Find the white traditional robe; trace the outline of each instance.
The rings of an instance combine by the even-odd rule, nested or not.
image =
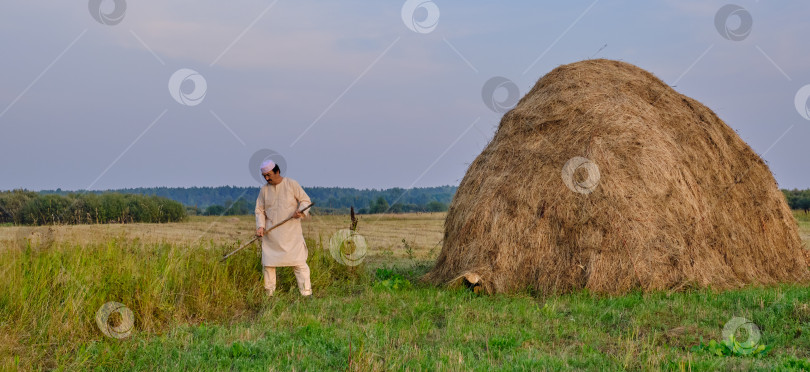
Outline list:
[[[293,215],[296,209],[300,210],[311,204],[310,199],[300,185],[294,180],[285,176],[278,185],[267,184],[263,185],[257,198],[255,212],[257,229],[261,227],[267,229]],[[262,242],[262,265],[271,267],[294,266],[305,264],[308,253],[303,236],[301,223],[300,219],[293,219],[269,232],[265,232]],[[309,209],[304,214],[309,216]]]

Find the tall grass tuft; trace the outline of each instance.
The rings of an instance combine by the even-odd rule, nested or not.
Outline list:
[[[95,323],[95,314],[102,305],[111,301],[119,302],[131,309],[135,316],[134,332],[160,334],[179,324],[197,324],[205,322],[228,323],[256,314],[265,302],[259,250],[247,249],[220,263],[222,253],[234,247],[224,246],[212,249],[210,245],[145,244],[135,240],[112,239],[102,244],[77,245],[67,244],[37,245],[30,243],[0,251],[0,327],[0,366],[9,366],[25,361],[32,369],[64,367],[78,346],[105,337]],[[320,290],[336,283],[359,284],[369,278],[364,267],[349,268],[336,263],[323,248],[321,241],[308,240],[312,284],[316,297]],[[286,267],[277,273],[279,291],[297,290],[292,270]]]

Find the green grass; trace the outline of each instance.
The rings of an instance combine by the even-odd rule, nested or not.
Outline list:
[[[379,271],[369,267],[348,268],[335,263],[317,241],[308,241],[315,299],[305,300],[298,295],[291,270],[280,270],[277,297],[264,299],[256,251],[240,252],[225,264],[217,262],[223,252],[233,247],[183,246],[112,240],[105,244],[38,247],[3,250],[0,257],[0,368],[90,370],[348,370],[639,370],[810,369],[810,289],[806,286],[751,287],[733,291],[694,290],[678,293],[633,293],[622,296],[596,296],[586,291],[538,298],[524,293],[480,297],[466,290],[438,288],[417,280],[430,265],[406,259]],[[773,348],[764,358],[724,357],[689,351],[702,340],[721,339],[722,326],[734,316],[750,318],[762,330],[761,342]],[[92,319],[97,309],[108,300],[124,303],[135,313],[135,329],[131,337],[119,340],[103,336]]]
[[[606,370],[629,369],[753,369],[770,370],[795,366],[808,358],[810,324],[796,318],[794,303],[809,300],[806,288],[782,287],[778,290],[752,289],[716,295],[707,291],[671,296],[633,294],[617,298],[600,298],[581,293],[551,298],[541,301],[525,296],[478,297],[461,290],[451,291],[423,288],[394,292],[376,289],[328,290],[321,293],[322,297],[309,302],[302,302],[293,295],[284,295],[267,304],[261,312],[242,321],[225,325],[209,324],[176,327],[162,336],[139,335],[124,341],[105,339],[86,343],[64,364],[74,367],[122,368],[132,370],[155,369],[266,369],[269,365],[279,370],[345,370],[352,363],[353,369],[433,370],[438,369],[593,369]],[[688,351],[701,338],[718,338],[723,325],[732,314],[751,317],[763,330],[763,342],[774,347],[773,355],[758,359],[693,354]],[[760,299],[769,306],[763,309],[758,304]]]

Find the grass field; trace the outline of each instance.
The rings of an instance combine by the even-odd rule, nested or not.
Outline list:
[[[263,298],[257,249],[247,249],[221,265],[220,256],[251,237],[253,217],[196,217],[184,223],[37,227],[0,226],[0,365],[3,369],[128,370],[437,370],[656,370],[797,370],[810,368],[810,286],[749,287],[732,291],[691,290],[677,293],[633,293],[623,296],[597,296],[584,291],[563,295],[533,297],[526,293],[482,297],[464,289],[437,288],[418,281],[440,250],[443,214],[363,216],[358,229],[371,248],[365,262],[357,267],[340,266],[323,248],[334,232],[349,225],[347,216],[319,216],[305,221],[315,299],[303,300],[295,291],[292,270],[279,270],[279,291],[274,299]],[[760,343],[772,348],[765,357],[718,356],[692,348],[710,340],[720,340],[723,327],[733,316],[751,319],[761,330]],[[95,312],[107,301],[118,301],[131,309],[135,319],[131,335],[121,339],[104,336],[94,321]],[[796,213],[803,240],[810,238],[810,217]],[[126,321],[112,316],[112,326]]]

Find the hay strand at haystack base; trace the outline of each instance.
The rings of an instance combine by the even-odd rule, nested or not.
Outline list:
[[[692,287],[732,288],[754,283],[803,282],[810,278],[795,220],[767,165],[744,141],[711,110],[695,100],[680,94],[650,73],[631,64],[609,60],[588,60],[558,67],[540,79],[516,107],[504,115],[495,136],[467,170],[446,216],[443,248],[435,266],[424,278],[437,284],[474,282],[489,293],[508,292],[530,288],[545,293],[559,293],[584,288],[600,293],[622,293],[632,290],[668,290]]]

